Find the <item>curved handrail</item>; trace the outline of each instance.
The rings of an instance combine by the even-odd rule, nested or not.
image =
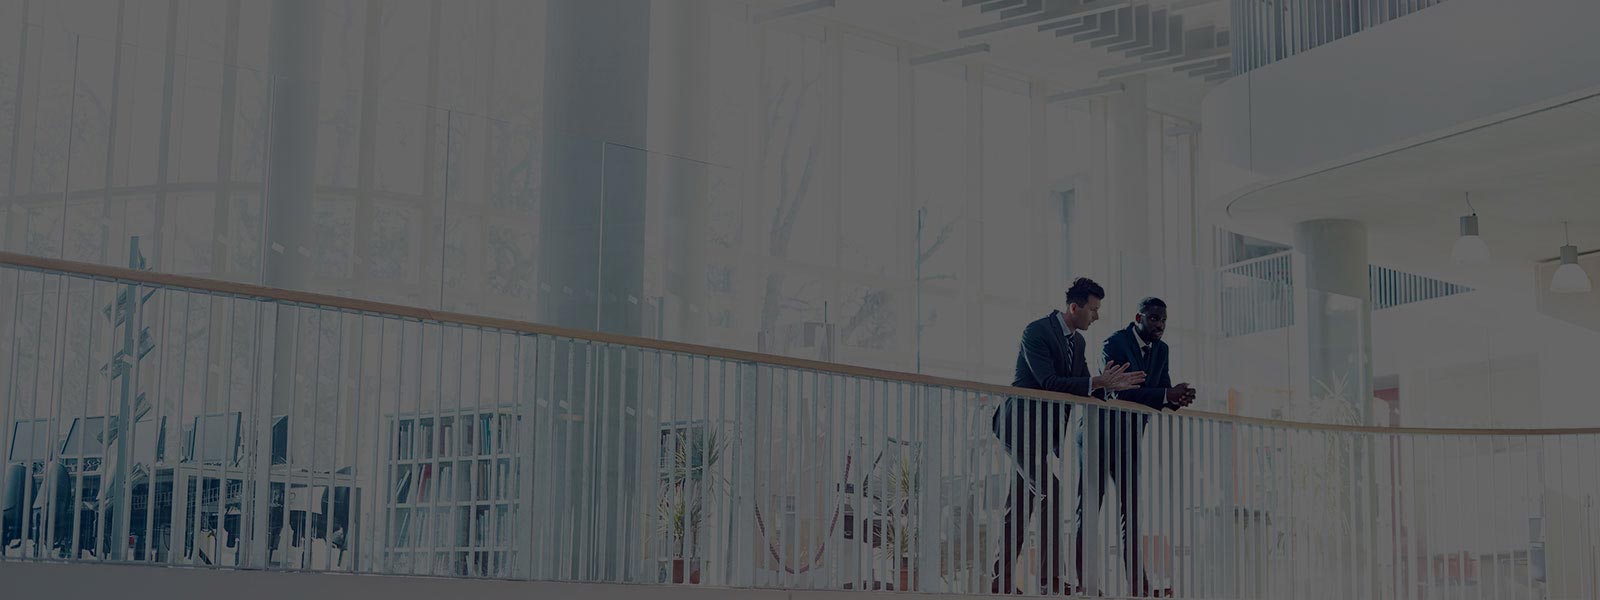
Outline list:
[[[1158,413],[1142,404],[1116,400],[1104,401],[1088,397],[912,373],[797,358],[711,346],[552,326],[538,323],[444,311],[344,297],[182,275],[153,272],[0,251],[0,265],[121,280],[158,286],[194,289],[230,295],[328,307],[391,316],[620,345],[817,371],[849,376],[889,380],[1082,405],[1111,406],[1131,412]],[[1600,427],[1518,429],[1386,427],[1299,422],[1234,415],[1194,410],[1182,415],[1230,423],[1291,429],[1386,434],[1493,436],[1513,435],[1536,436],[1600,434]]]

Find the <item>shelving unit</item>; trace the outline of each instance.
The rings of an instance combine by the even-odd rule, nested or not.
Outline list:
[[[521,461],[516,445],[520,437],[521,418],[510,406],[390,416],[385,521],[385,558],[391,570],[422,574],[490,577],[509,577],[513,534],[519,506],[518,481]]]

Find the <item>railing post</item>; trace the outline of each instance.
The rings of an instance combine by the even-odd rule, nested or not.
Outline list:
[[[1079,464],[1078,475],[1082,483],[1081,510],[1081,520],[1075,525],[1083,531],[1082,555],[1073,557],[1082,565],[1082,585],[1089,590],[1105,590],[1105,584],[1100,577],[1104,564],[1104,547],[1101,542],[1098,529],[1100,504],[1097,499],[1101,498],[1099,467],[1105,458],[1100,452],[1101,434],[1099,424],[1105,416],[1101,408],[1089,405],[1079,405],[1083,410],[1081,437],[1083,442],[1079,447]],[[1067,536],[1066,527],[1060,526],[1058,535]],[[1041,486],[1049,485],[1049,481],[1040,481]],[[1068,540],[1063,540],[1063,547],[1067,545]],[[1063,482],[1063,493],[1067,483]]]
[[[943,401],[943,392],[938,388],[919,384],[913,387],[912,409],[913,423],[921,423],[920,450],[916,459],[921,468],[921,483],[917,509],[918,519],[916,586],[915,591],[933,593],[947,591],[942,589],[933,589],[935,583],[941,580],[940,540],[942,532],[942,514],[947,499],[942,497],[944,478],[940,457],[943,456],[941,408],[939,403]]]
[[[538,401],[538,357],[539,337],[518,335],[516,339],[516,351],[513,363],[516,367],[512,380],[515,387],[513,394],[519,411],[518,432],[519,457],[515,461],[518,485],[516,509],[520,516],[512,521],[519,525],[515,533],[512,572],[514,579],[532,579],[533,565],[538,553],[534,550],[534,519],[549,519],[548,515],[534,509],[534,490],[537,460],[540,453],[537,445]]]
[[[243,528],[242,543],[246,550],[244,564],[252,568],[262,569],[269,566],[269,541],[270,489],[269,472],[272,460],[270,427],[276,383],[275,358],[279,355],[276,350],[281,341],[278,336],[266,333],[283,331],[277,326],[281,304],[273,301],[264,311],[258,302],[256,353],[261,364],[256,365],[256,392],[252,397],[253,421],[256,425],[248,469],[250,483],[246,488],[252,499],[245,517],[251,521],[251,526]],[[268,434],[262,435],[260,424],[267,424]],[[260,348],[268,339],[273,340],[270,348]],[[267,315],[272,316],[272,324],[266,324]],[[182,485],[176,478],[174,486]]]
[[[730,502],[727,551],[725,559],[728,586],[745,588],[754,586],[754,569],[764,560],[763,549],[759,547],[754,505],[757,482],[757,445],[753,443],[759,421],[759,389],[758,364],[740,360],[736,365],[736,384],[735,431],[730,442],[734,479],[729,487]]]

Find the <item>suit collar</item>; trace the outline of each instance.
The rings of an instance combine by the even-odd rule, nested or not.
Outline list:
[[[1064,313],[1058,310],[1053,310],[1048,318],[1059,335],[1064,338],[1071,338],[1076,332],[1072,331],[1066,326]]]

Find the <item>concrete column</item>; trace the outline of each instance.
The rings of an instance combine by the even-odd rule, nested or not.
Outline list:
[[[322,25],[322,4],[313,0],[274,0],[269,31],[269,71],[270,123],[266,194],[267,227],[264,253],[263,284],[272,287],[305,290],[312,267],[310,258],[299,251],[310,248],[311,207],[315,189],[318,114],[319,110]]]
[[[1370,357],[1371,351],[1370,320],[1371,316],[1369,267],[1366,226],[1359,221],[1327,219],[1302,222],[1295,226],[1295,248],[1304,258],[1304,267],[1298,275],[1300,287],[1306,289],[1306,374],[1315,380],[1307,382],[1314,397],[1322,391],[1317,380],[1332,386],[1342,378],[1345,383],[1344,394],[1361,423],[1366,423],[1371,389]]]
[[[553,325],[626,334],[640,334],[640,310],[626,298],[642,296],[645,210],[645,159],[639,148],[645,148],[649,59],[650,5],[642,0],[593,0],[582,2],[558,2],[548,5],[544,118],[546,135],[542,191],[540,280],[551,287],[540,300],[540,321]]]
[[[1151,191],[1149,184],[1150,153],[1146,83],[1141,75],[1121,81],[1126,91],[1106,97],[1107,152],[1109,156],[1107,175],[1108,242],[1107,249],[1110,272],[1102,283],[1110,296],[1102,313],[1106,319],[1100,330],[1108,333],[1132,320],[1133,304],[1138,298],[1153,291],[1155,267],[1152,235],[1159,235],[1159,229],[1152,229],[1152,217],[1160,212],[1152,208]]]
[[[1296,384],[1305,388],[1312,402],[1349,402],[1348,412],[1320,414],[1347,414],[1358,424],[1373,424],[1369,408],[1372,396],[1371,355],[1371,310],[1367,230],[1363,223],[1350,220],[1325,219],[1302,222],[1295,225],[1295,247],[1302,257],[1297,260],[1296,287],[1298,317],[1296,342],[1303,366]],[[1377,506],[1375,452],[1370,443],[1351,442],[1347,456],[1350,481],[1356,483],[1343,497],[1330,499],[1349,526],[1347,550],[1332,558],[1340,563],[1331,572],[1348,572],[1360,565],[1372,564],[1374,555],[1388,553],[1382,544],[1368,544],[1377,538],[1377,519],[1364,518],[1363,506]],[[1377,577],[1365,582],[1339,580],[1340,594],[1354,597],[1375,596],[1379,585]]]

